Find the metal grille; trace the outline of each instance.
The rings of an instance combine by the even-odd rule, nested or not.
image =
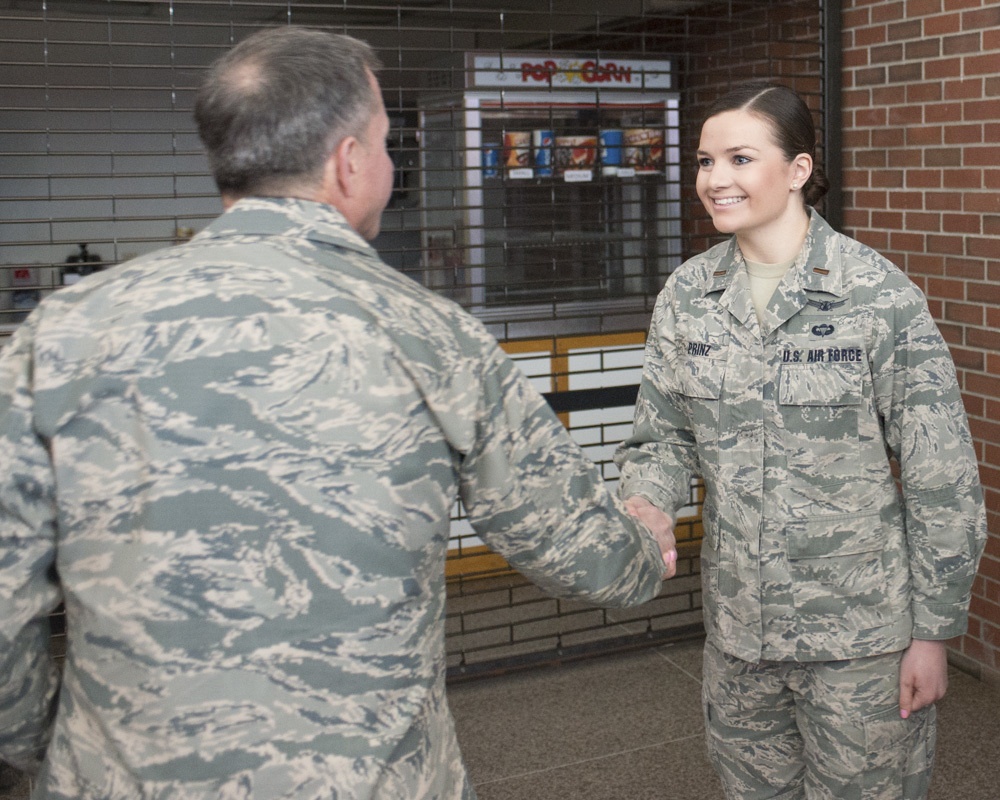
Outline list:
[[[731,83],[752,76],[781,78],[809,97],[828,146],[836,108],[824,40],[836,42],[839,4],[812,2],[657,0],[518,0],[493,4],[472,0],[288,0],[284,2],[211,0],[0,0],[0,336],[10,333],[45,295],[88,274],[191,236],[222,210],[191,120],[192,97],[205,67],[229,47],[260,27],[294,23],[347,33],[369,41],[379,51],[398,181],[375,246],[387,262],[479,315],[551,400],[574,435],[613,482],[612,451],[629,430],[644,336],[656,293],[672,268],[716,240],[693,192],[694,153],[701,110]],[[628,614],[587,608],[545,598],[483,549],[457,508],[449,562],[449,664],[454,676],[690,631],[700,622],[697,571],[699,489],[694,486],[689,516],[682,526],[682,573],[655,602]]]

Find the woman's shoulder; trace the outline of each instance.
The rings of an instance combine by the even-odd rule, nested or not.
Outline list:
[[[815,220],[810,234],[814,237],[811,259],[820,256],[825,265],[839,269],[845,290],[866,286],[874,290],[884,290],[909,292],[916,289],[915,285],[893,261],[868,243],[836,230],[820,218]]]
[[[880,294],[903,295],[918,297],[922,296],[920,289],[906,274],[903,270],[890,259],[871,246],[844,234],[839,234],[840,242],[841,263],[846,284],[862,284],[870,286]]]

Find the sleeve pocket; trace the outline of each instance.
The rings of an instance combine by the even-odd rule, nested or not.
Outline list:
[[[962,511],[960,498],[952,485],[935,489],[916,492],[908,497],[907,507],[911,517],[910,534],[915,540],[914,556],[922,561],[940,579],[968,578],[974,571],[976,564],[973,554],[972,538],[967,530],[968,515]]]

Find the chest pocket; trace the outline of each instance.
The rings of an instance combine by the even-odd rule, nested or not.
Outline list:
[[[699,446],[699,457],[714,463],[715,457],[707,454],[714,453],[718,445],[723,392],[728,362],[723,358],[717,358],[701,355],[685,355],[678,362],[677,390],[682,396],[683,406],[691,431]]]
[[[682,361],[682,370],[681,391],[686,397],[704,400],[716,400],[720,398],[725,375],[726,363],[725,359],[686,356]]]
[[[862,361],[857,356],[863,351],[853,348],[837,351],[845,360],[830,362],[783,365],[779,376],[778,399],[784,449],[790,478],[808,494],[818,489],[858,478],[861,472],[861,453],[859,435],[859,416],[862,400]]]
[[[718,401],[721,395],[726,372],[728,336],[724,331],[718,330],[716,325],[702,325],[685,331],[676,354],[676,390],[685,397],[697,400]],[[698,322],[706,323],[705,319]]]
[[[788,406],[855,406],[861,404],[861,361],[853,362],[785,365],[781,371],[779,391],[779,403]]]

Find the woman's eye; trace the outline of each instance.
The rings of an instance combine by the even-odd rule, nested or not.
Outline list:
[[[733,160],[735,165],[742,165],[750,163],[751,159],[749,157],[742,155],[736,155]]]
[[[698,159],[698,163],[699,167],[704,168],[709,168],[712,164],[712,159],[705,157]]]

